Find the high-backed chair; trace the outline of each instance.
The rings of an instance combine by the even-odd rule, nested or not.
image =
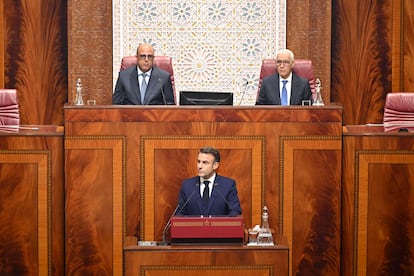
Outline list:
[[[384,122],[384,131],[388,132],[395,131],[414,131],[414,92],[391,92],[387,94],[385,102],[383,124]]]
[[[16,89],[0,89],[0,126],[2,125],[6,125],[11,126],[9,125],[18,126],[20,123],[20,119],[18,103],[17,97],[17,93]]]
[[[172,84],[174,95],[174,99],[176,99],[176,94],[174,76],[173,68],[172,63],[172,58],[168,56],[155,56],[153,61],[153,65],[158,67],[170,73],[170,76]],[[127,56],[123,57],[121,62],[120,71],[124,70],[132,66],[136,66],[137,64],[137,60],[136,56]]]
[[[298,75],[307,79],[308,79],[312,94],[314,100],[316,95],[315,84],[315,80],[313,68],[311,60],[305,59],[295,59],[294,66],[292,71]],[[264,77],[277,73],[277,68],[276,64],[275,59],[263,59],[262,62],[259,81],[258,90],[259,94],[261,84]]]

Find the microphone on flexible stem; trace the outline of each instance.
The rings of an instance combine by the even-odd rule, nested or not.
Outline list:
[[[158,82],[160,87],[163,100],[165,106],[166,105],[167,105],[165,94],[162,86],[161,80],[159,77]]]
[[[162,243],[163,245],[167,245],[166,238],[166,233],[171,226],[171,221],[172,217],[174,217],[177,212],[179,213],[184,210],[184,209],[189,202],[195,194],[196,189],[195,187],[191,194],[188,198],[184,203],[180,209],[179,210],[180,204],[177,205],[177,206],[172,213],[167,222],[163,230],[163,239]],[[199,187],[199,183],[198,184],[197,182],[196,187]],[[180,201],[181,203],[181,199],[180,197]]]
[[[162,244],[165,245],[167,245],[166,238],[166,233],[169,228],[171,224],[171,220],[172,218],[176,213],[180,205],[178,204],[172,213],[167,222],[163,230]]]
[[[214,183],[213,186],[217,188],[218,191],[222,198],[225,202],[231,211],[232,210],[233,210],[232,206],[230,204],[227,199],[226,199],[218,186],[218,183]]]
[[[245,87],[242,94],[241,99],[238,105],[240,106],[242,102],[248,86],[249,82],[250,81],[246,81],[245,85],[244,83]]]

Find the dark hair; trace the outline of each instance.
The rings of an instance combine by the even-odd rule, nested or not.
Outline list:
[[[198,153],[211,154],[214,156],[215,160],[215,162],[220,162],[220,155],[219,151],[212,147],[208,146],[202,148],[198,151],[200,152]]]

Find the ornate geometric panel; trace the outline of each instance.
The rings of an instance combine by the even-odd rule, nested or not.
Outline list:
[[[239,105],[243,99],[243,105],[254,105],[256,95],[261,62],[263,58],[273,57],[279,48],[285,48],[286,24],[286,0],[268,0],[257,2],[248,0],[228,1],[207,1],[163,0],[156,2],[144,2],[136,0],[123,1],[117,0],[114,4],[113,13],[114,51],[113,70],[114,82],[116,81],[122,56],[135,54],[138,43],[146,42],[153,45],[157,54],[171,56],[173,60],[175,83],[177,90],[219,91],[234,92],[234,102]]]

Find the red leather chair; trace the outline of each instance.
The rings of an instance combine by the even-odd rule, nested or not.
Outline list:
[[[9,125],[18,126],[20,123],[19,107],[18,106],[17,93],[16,89],[0,89],[0,126],[2,125],[6,126]]]
[[[170,73],[173,90],[174,94],[174,98],[176,99],[176,94],[174,76],[173,68],[172,63],[172,58],[168,56],[155,56],[153,62],[154,66],[156,66]],[[137,64],[137,60],[136,56],[127,56],[123,57],[121,62],[120,71],[124,70],[132,66],[136,66]]]
[[[303,59],[295,59],[294,64],[292,71],[298,75],[307,79],[308,79],[312,94],[314,100],[316,95],[315,84],[315,80],[313,68],[311,60]],[[264,77],[277,73],[277,68],[276,64],[275,59],[263,59],[262,62],[259,81],[258,90],[259,94],[261,84]]]
[[[410,131],[414,131],[414,92],[391,92],[387,94],[385,102],[383,124],[384,122],[384,131],[387,132],[406,130],[412,132]]]

